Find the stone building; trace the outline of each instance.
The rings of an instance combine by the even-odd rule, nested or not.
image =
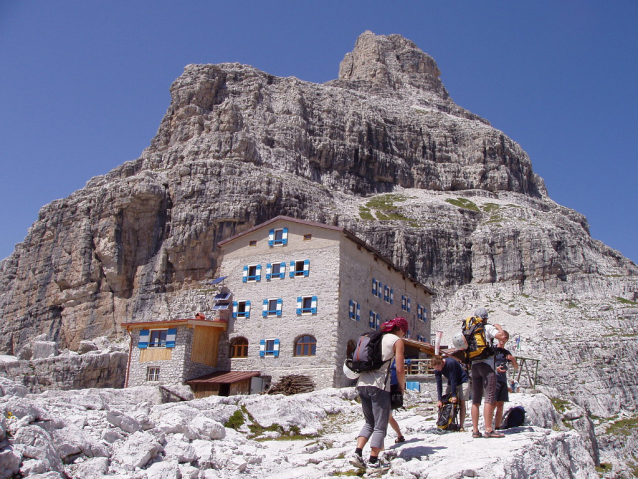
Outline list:
[[[219,289],[211,319],[200,318],[123,324],[131,334],[132,344],[126,385],[132,386],[156,382],[163,384],[190,384],[197,396],[246,393],[258,391],[284,376],[293,374],[309,376],[317,388],[346,386],[352,383],[342,374],[342,364],[361,334],[378,328],[383,321],[398,316],[405,316],[410,326],[409,338],[421,342],[428,342],[430,337],[430,310],[432,291],[409,276],[345,228],[279,216],[219,243],[222,259],[217,284]],[[419,358],[418,342],[406,345],[406,357]]]
[[[318,388],[343,386],[351,384],[342,374],[342,363],[360,335],[378,327],[384,321],[399,315],[408,318],[411,340],[430,342],[430,310],[432,291],[409,276],[345,228],[279,216],[219,243],[222,253],[220,272],[232,311],[227,330],[222,339],[219,367],[234,371],[260,371],[262,377],[276,381],[284,375],[297,374],[309,376]],[[407,346],[406,356],[419,357],[418,349]]]

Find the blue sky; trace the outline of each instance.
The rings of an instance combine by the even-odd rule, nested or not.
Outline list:
[[[170,101],[169,88],[187,64],[233,62],[249,64],[270,73],[319,83],[337,78],[339,63],[366,29],[378,34],[398,33],[410,39],[437,61],[446,87],[456,103],[485,118],[529,152],[535,172],[544,177],[551,199],[588,216],[592,235],[638,263],[638,187],[638,3],[634,0],[599,1],[575,0],[521,2],[503,1],[378,1],[374,0],[274,1],[174,1],[0,0],[0,226],[0,259],[9,255],[36,219],[41,206],[81,188],[91,178],[139,156],[155,134]]]

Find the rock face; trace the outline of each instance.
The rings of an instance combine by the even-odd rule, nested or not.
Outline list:
[[[214,277],[219,260],[217,242],[280,214],[345,226],[415,277],[439,292],[434,317],[456,329],[456,321],[482,303],[525,332],[527,352],[541,358],[540,377],[558,395],[574,396],[585,409],[610,414],[637,403],[636,344],[631,339],[638,317],[638,266],[590,236],[585,217],[552,201],[522,148],[483,119],[455,104],[442,84],[434,60],[400,35],[378,36],[365,31],[341,63],[339,78],[321,85],[290,78],[279,78],[241,64],[189,65],[171,87],[172,101],[155,137],[140,158],[90,180],[83,189],[43,207],[37,220],[12,255],[0,263],[0,351],[14,355],[39,333],[63,348],[77,349],[81,341],[104,335],[121,336],[120,322],[184,316],[211,309],[211,296],[205,281]],[[610,398],[609,387],[625,391],[623,400],[591,398]],[[560,369],[546,366],[560,358]],[[600,340],[594,348],[591,336]]]

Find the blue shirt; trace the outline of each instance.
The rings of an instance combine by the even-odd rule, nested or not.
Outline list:
[[[442,382],[441,375],[445,376],[448,380],[447,384],[450,388],[451,394],[453,397],[457,397],[457,385],[469,382],[469,378],[467,373],[460,363],[456,360],[452,358],[444,358],[444,366],[441,371],[435,370],[435,375],[437,383],[437,388],[438,400],[442,400]]]

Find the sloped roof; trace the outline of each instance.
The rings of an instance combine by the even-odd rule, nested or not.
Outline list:
[[[208,374],[186,381],[186,384],[230,384],[261,375],[261,373],[256,371],[218,371]]]

